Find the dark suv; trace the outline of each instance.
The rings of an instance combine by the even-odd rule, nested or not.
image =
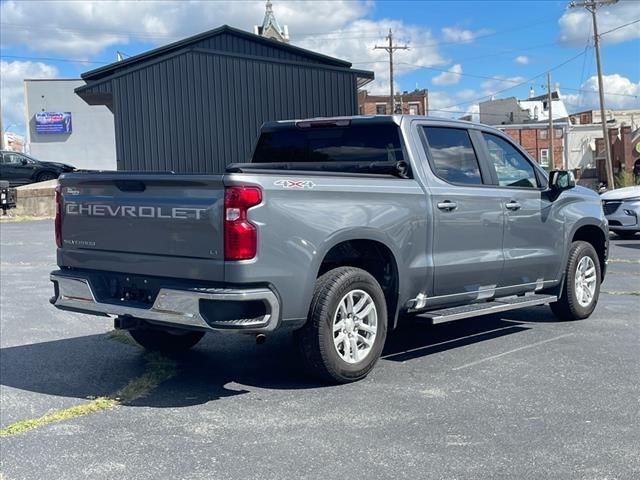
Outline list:
[[[4,180],[9,182],[11,186],[21,185],[55,179],[62,173],[71,172],[76,169],[72,166],[62,163],[39,161],[24,154],[11,151],[0,151],[0,180]]]

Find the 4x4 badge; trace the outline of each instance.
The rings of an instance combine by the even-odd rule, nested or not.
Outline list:
[[[281,179],[275,181],[273,185],[279,186],[285,189],[312,189],[316,185],[312,181],[308,180],[297,180]]]

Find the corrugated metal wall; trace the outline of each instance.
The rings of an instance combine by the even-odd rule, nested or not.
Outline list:
[[[112,79],[112,86],[118,160],[118,168],[124,170],[165,171],[208,173],[222,172],[228,163],[248,161],[261,124],[266,121],[321,116],[352,115],[357,113],[356,73],[311,62],[305,57],[305,65],[287,51],[281,59],[239,57],[196,49]],[[269,48],[250,42],[243,42],[268,51],[243,51],[245,55],[279,56],[279,49]],[[206,47],[234,51],[241,48],[239,42],[236,46],[211,44]],[[224,35],[207,40],[231,41]]]
[[[196,48],[201,48],[239,54],[256,56],[308,63],[325,64],[330,63],[344,66],[344,62],[339,60],[332,63],[328,56],[324,62],[310,56],[296,53],[280,48],[277,42],[272,39],[273,45],[265,45],[261,43],[247,40],[232,34],[220,34],[200,41],[192,45]]]

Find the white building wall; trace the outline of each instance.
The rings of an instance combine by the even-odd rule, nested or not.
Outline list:
[[[588,125],[575,125],[568,128],[566,134],[567,136],[565,146],[567,154],[568,168],[573,169],[579,168],[583,169],[592,168],[596,168],[595,156],[594,154],[596,138],[602,138],[602,129],[601,125],[593,124]]]
[[[27,133],[27,152],[37,159],[71,164],[79,169],[104,170],[116,170],[116,153],[113,115],[106,106],[90,106],[74,93],[74,89],[85,84],[83,80],[67,79],[50,80],[25,80],[25,121]],[[71,134],[37,134],[35,130],[35,114],[42,111],[53,112],[71,112],[72,130]]]

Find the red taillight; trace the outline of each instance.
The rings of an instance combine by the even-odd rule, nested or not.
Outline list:
[[[57,247],[60,248],[62,247],[61,226],[61,220],[62,198],[59,184],[57,185],[55,191],[55,199],[56,209],[54,225],[55,233],[55,238]]]
[[[248,221],[247,216],[247,210],[251,207],[259,204],[262,200],[261,190],[256,187],[225,187],[224,212],[224,244],[225,260],[245,260],[254,258],[257,251],[257,238],[255,226]]]

